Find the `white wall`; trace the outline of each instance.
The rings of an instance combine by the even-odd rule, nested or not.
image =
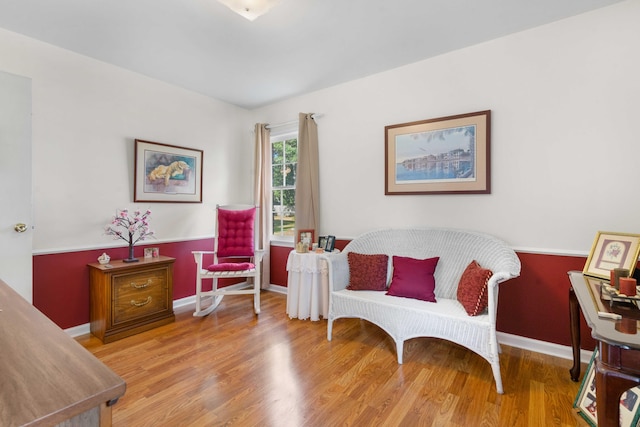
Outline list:
[[[640,0],[631,0],[592,12],[279,103],[252,112],[256,121],[278,123],[296,118],[298,112],[324,113],[319,122],[321,174],[321,232],[349,238],[371,229],[388,226],[427,225],[477,229],[499,236],[517,248],[565,253],[588,253],[597,230],[640,233],[640,199],[636,188],[639,180],[640,135],[637,123],[640,116],[640,56],[638,52],[640,36]],[[442,195],[384,196],[384,126],[476,111],[492,109],[492,193],[488,195]]]
[[[0,70],[31,78],[33,82],[33,207],[36,227],[33,242],[35,252],[40,252],[109,246],[118,243],[103,234],[103,229],[117,208],[152,209],[151,226],[159,240],[186,239],[213,235],[213,207],[216,203],[251,202],[253,157],[253,147],[250,132],[253,124],[248,111],[10,32],[0,29]],[[204,150],[203,204],[133,203],[133,159],[135,138]]]

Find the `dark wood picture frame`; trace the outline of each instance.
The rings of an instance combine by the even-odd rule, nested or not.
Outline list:
[[[386,126],[385,131],[385,195],[444,194],[491,194],[490,156],[491,110],[477,112]]]
[[[198,203],[202,203],[202,188],[203,150],[189,148],[136,139],[135,144],[134,173],[134,202]]]

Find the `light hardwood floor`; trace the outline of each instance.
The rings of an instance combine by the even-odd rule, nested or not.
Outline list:
[[[326,321],[290,320],[286,314],[286,295],[262,291],[261,315],[254,316],[251,297],[227,296],[215,312],[204,318],[194,318],[191,311],[177,311],[175,323],[104,345],[93,336],[79,337],[78,341],[122,377],[127,382],[127,392],[113,408],[113,426],[339,426],[587,426],[572,408],[579,385],[569,379],[570,361],[506,346],[501,356],[504,395],[497,395],[490,366],[485,360],[460,346],[436,339],[420,338],[405,342],[404,365],[397,365],[394,342],[377,326],[355,319],[340,319],[335,322],[333,340],[326,340]]]

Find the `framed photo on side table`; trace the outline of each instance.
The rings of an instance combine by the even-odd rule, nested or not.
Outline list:
[[[315,242],[315,235],[314,237],[315,231],[312,229],[301,229],[297,231],[297,239],[296,243],[300,243],[305,244],[310,248],[312,247],[313,242]]]
[[[318,242],[318,248],[323,249],[323,251],[326,247],[327,240],[327,236],[320,236]]]
[[[583,271],[583,275],[601,278],[606,280],[610,280],[610,271],[616,268],[625,268],[629,270],[629,276],[633,275],[640,253],[640,234],[634,234],[598,231]]]
[[[324,249],[328,252],[332,252],[334,250],[335,246],[335,236],[331,235],[330,234],[327,238],[326,245]]]

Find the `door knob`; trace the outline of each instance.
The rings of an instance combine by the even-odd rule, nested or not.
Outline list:
[[[14,229],[16,232],[21,233],[25,232],[27,229],[27,225],[23,223],[17,223],[16,225],[15,223]]]

